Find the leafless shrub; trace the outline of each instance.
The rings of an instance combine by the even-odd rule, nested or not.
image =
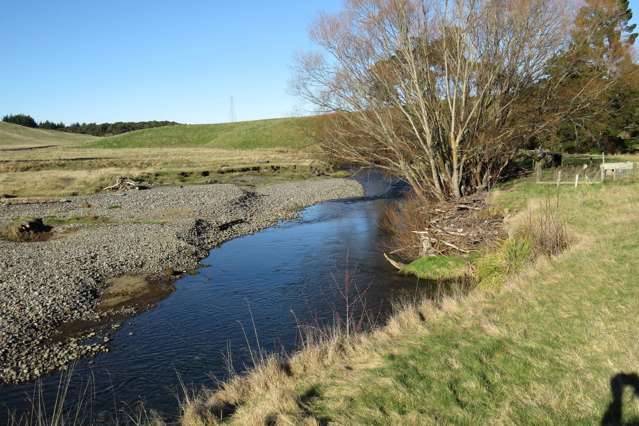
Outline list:
[[[529,211],[523,223],[516,229],[515,236],[523,240],[528,241],[534,257],[541,256],[555,256],[567,249],[570,244],[570,237],[565,222],[560,218],[557,205],[552,201],[546,200],[540,207]]]
[[[389,235],[387,244],[391,250],[391,254],[405,261],[412,261],[420,256],[422,247],[419,235],[413,231],[427,229],[429,224],[430,216],[422,200],[415,197],[410,197],[399,203],[394,203],[387,208],[382,219],[381,224],[382,229]]]

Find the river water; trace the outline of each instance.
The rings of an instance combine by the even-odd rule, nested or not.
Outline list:
[[[183,277],[176,284],[176,291],[152,309],[125,322],[113,336],[110,352],[77,362],[70,376],[51,375],[36,383],[0,387],[0,422],[9,409],[20,413],[30,408],[35,394],[50,411],[61,380],[69,379],[66,404],[73,406],[82,398],[92,418],[110,423],[115,412],[133,412],[138,402],[169,417],[178,414],[178,400],[183,384],[189,389],[215,386],[216,380],[228,378],[229,358],[238,373],[252,365],[251,352],[260,349],[266,352],[292,351],[299,345],[299,325],[329,325],[346,315],[344,291],[348,287],[349,302],[357,313],[365,304],[368,320],[379,321],[389,312],[392,301],[400,297],[409,297],[421,289],[416,279],[398,274],[383,258],[385,236],[379,225],[385,206],[401,197],[402,185],[377,173],[361,173],[356,177],[363,185],[367,194],[361,198],[326,202],[303,210],[298,219],[284,222],[255,234],[231,240],[212,250],[196,274]]]

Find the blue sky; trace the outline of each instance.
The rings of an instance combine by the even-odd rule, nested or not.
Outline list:
[[[239,120],[288,116],[299,112],[300,100],[287,94],[294,54],[311,48],[307,30],[320,10],[335,11],[341,6],[341,0],[235,0],[132,0],[89,1],[85,0],[3,1],[0,14],[0,39],[2,43],[0,70],[0,115],[11,113],[28,113],[38,120],[104,122],[108,121],[169,120],[192,123],[229,121],[230,115],[230,96],[234,97],[236,115]]]
[[[2,43],[0,70],[0,115],[11,113],[29,113],[37,120],[102,122],[115,121],[170,120],[190,123],[224,122],[230,119],[230,96],[234,97],[236,116],[240,120],[288,116],[305,112],[300,100],[287,93],[294,54],[311,48],[307,30],[319,11],[334,11],[340,8],[341,0],[118,0],[102,1],[80,0],[3,1],[0,14],[0,39]],[[639,0],[631,0],[632,9],[639,18]]]

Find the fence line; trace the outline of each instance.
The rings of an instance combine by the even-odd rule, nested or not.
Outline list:
[[[541,162],[535,162],[536,183],[542,185],[571,185],[576,188],[580,185],[587,185],[600,184],[610,178],[614,180],[631,177],[636,177],[638,168],[636,162],[606,162],[605,155],[601,155],[601,162],[594,163],[590,162],[571,166],[565,166],[562,158],[562,166],[551,169],[543,169]],[[554,172],[551,179],[544,179],[544,175],[548,176],[548,171]],[[566,180],[562,179],[562,175],[568,179]]]

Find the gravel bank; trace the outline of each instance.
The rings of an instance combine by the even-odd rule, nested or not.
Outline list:
[[[20,217],[53,217],[71,222],[80,217],[100,218],[94,223],[56,226],[54,237],[46,242],[16,243],[0,239],[0,382],[13,383],[28,381],[67,365],[80,357],[108,350],[108,336],[91,332],[82,336],[66,337],[60,335],[59,328],[65,324],[98,320],[115,312],[103,313],[98,308],[100,297],[106,288],[108,279],[125,275],[146,276],[166,276],[168,270],[182,272],[196,268],[199,260],[205,257],[211,248],[229,239],[257,231],[296,214],[296,210],[326,200],[362,195],[362,187],[356,181],[341,179],[325,179],[271,185],[248,191],[233,185],[210,185],[183,187],[164,187],[147,190],[69,198],[67,202],[19,205],[0,205],[0,226]],[[132,314],[132,307],[117,312]]]

